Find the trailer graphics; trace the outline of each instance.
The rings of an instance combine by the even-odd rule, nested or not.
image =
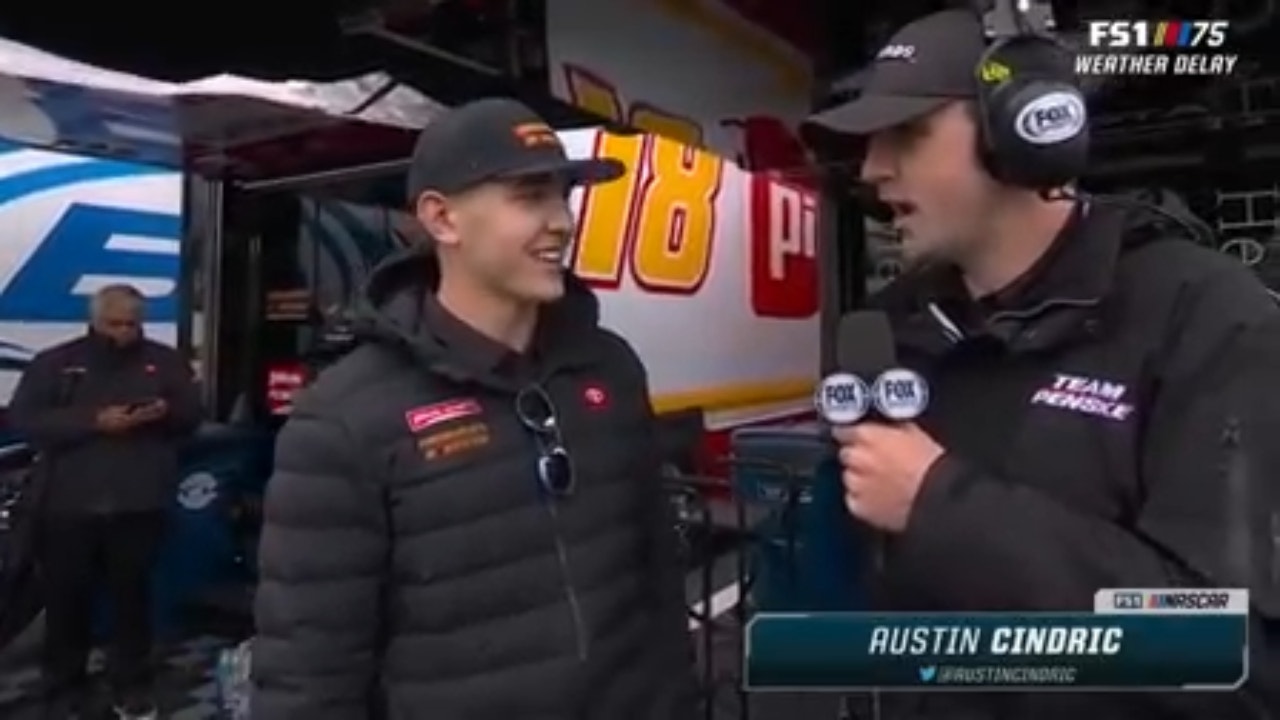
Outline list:
[[[87,298],[97,289],[109,283],[126,282],[136,286],[147,299],[148,335],[165,342],[175,341],[181,226],[181,174],[149,166],[50,152],[0,142],[0,281],[0,402],[7,402],[21,369],[34,353],[82,332],[87,318]]]

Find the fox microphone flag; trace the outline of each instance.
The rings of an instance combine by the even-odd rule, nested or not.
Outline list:
[[[818,387],[815,404],[821,417],[833,425],[848,425],[867,419],[883,422],[900,422],[913,420],[923,414],[929,402],[928,386],[922,376],[912,370],[896,366],[894,337],[887,315],[876,311],[860,311],[846,314],[841,320],[837,335],[837,364],[840,371],[825,378]]]

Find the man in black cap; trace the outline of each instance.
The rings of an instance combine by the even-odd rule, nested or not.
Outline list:
[[[866,141],[861,177],[892,210],[909,270],[870,303],[890,316],[899,362],[927,379],[932,400],[918,423],[863,423],[836,431],[851,514],[887,534],[884,592],[893,609],[924,611],[1091,611],[1096,591],[1106,588],[1249,588],[1252,615],[1252,681],[1241,693],[998,695],[934,693],[886,698],[887,718],[1088,718],[1092,720],[1273,717],[1280,704],[1274,681],[1280,664],[1275,636],[1280,610],[1280,544],[1273,534],[1280,525],[1280,451],[1280,310],[1247,268],[1188,239],[1197,227],[1171,233],[1155,213],[1136,205],[1070,195],[1075,177],[1033,178],[1035,168],[1017,167],[995,136],[1048,152],[1087,133],[1082,99],[1071,87],[1070,53],[1041,42],[1016,46],[992,60],[977,16],[957,9],[928,16],[903,28],[877,55],[859,98],[811,118],[809,137],[856,136]],[[998,84],[1032,74],[1053,81],[1020,98],[1006,94],[1007,113],[980,104],[980,83]]]
[[[300,399],[281,433],[266,501],[254,654],[252,712],[255,720],[627,718],[684,718],[697,711],[683,582],[674,545],[674,525],[661,489],[646,375],[638,357],[624,340],[599,326],[597,299],[563,267],[574,227],[567,198],[573,186],[613,181],[626,169],[609,159],[570,160],[555,132],[529,109],[514,101],[490,98],[455,109],[435,120],[420,136],[409,171],[409,203],[434,245],[393,259],[372,272],[357,322],[358,347],[322,374]]]

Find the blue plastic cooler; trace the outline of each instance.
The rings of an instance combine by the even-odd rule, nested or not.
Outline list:
[[[865,567],[869,539],[849,516],[844,504],[838,462],[826,427],[815,423],[740,428],[730,437],[734,463],[732,482],[739,501],[765,506],[769,512],[754,530],[756,539],[751,552],[751,599],[757,610],[773,612],[846,611],[866,608]],[[798,501],[788,510],[788,488],[800,487]]]

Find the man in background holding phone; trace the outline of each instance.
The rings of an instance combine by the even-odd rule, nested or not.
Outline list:
[[[101,584],[112,610],[108,675],[118,718],[147,718],[156,715],[150,696],[150,573],[163,532],[164,516],[178,480],[178,450],[200,421],[199,400],[188,363],[175,349],[143,337],[144,297],[130,285],[110,285],[92,297],[90,329],[86,335],[39,353],[24,373],[9,406],[13,428],[39,452],[36,470],[42,493],[39,554],[46,585],[46,629],[42,663],[47,718],[73,718],[86,696],[86,664],[91,645],[91,605],[95,589]]]

